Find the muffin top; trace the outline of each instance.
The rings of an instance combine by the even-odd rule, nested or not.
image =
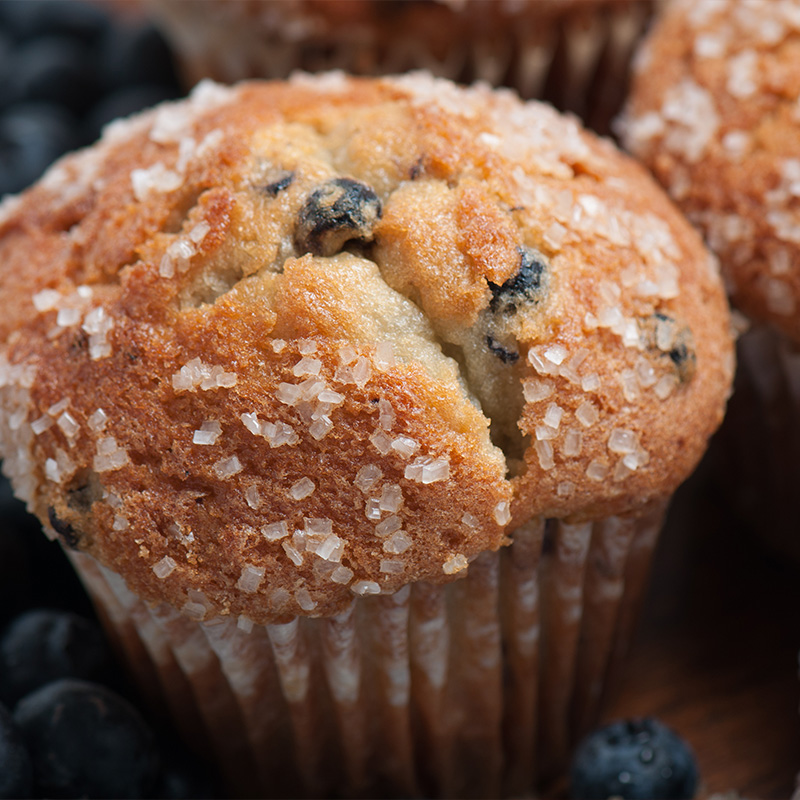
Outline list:
[[[754,319],[772,324],[796,341],[800,340],[800,139],[797,133],[800,116],[800,4],[795,0],[764,0],[758,3],[735,0],[681,0],[668,4],[637,59],[630,101],[620,128],[627,147],[648,164],[686,214],[703,231],[711,248],[718,254],[733,302]]]
[[[203,82],[187,99],[111,125],[96,146],[63,158],[31,189],[0,208],[0,292],[7,302],[0,326],[0,452],[16,490],[53,534],[124,576],[131,590],[150,601],[165,600],[197,619],[231,613],[257,623],[336,613],[357,596],[391,592],[415,580],[448,580],[463,574],[473,556],[505,544],[512,529],[537,514],[580,520],[641,511],[669,495],[693,468],[722,416],[733,362],[727,307],[717,268],[696,234],[641,167],[551,108],[480,86],[464,89],[424,74],[374,80],[331,74],[229,88]]]

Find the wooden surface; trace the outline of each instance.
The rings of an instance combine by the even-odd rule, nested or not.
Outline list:
[[[700,797],[729,792],[733,797],[789,800],[800,765],[800,683],[797,664],[800,647],[800,565],[769,551],[754,533],[739,524],[726,496],[705,471],[682,489],[675,501],[657,555],[649,592],[629,660],[624,687],[611,695],[605,720],[654,714],[689,741],[697,757],[702,781]]]

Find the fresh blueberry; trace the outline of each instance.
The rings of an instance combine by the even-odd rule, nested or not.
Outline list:
[[[35,786],[40,795],[49,797],[116,798],[142,798],[150,795],[158,772],[158,760],[152,732],[135,709],[119,695],[100,685],[72,679],[64,679],[49,684],[22,699],[16,706],[13,718],[21,731],[32,758]]]
[[[110,19],[106,10],[98,3],[79,2],[75,0],[36,0],[36,2],[16,0],[1,0],[0,5],[0,27],[11,37],[17,41],[24,41],[40,36],[55,34],[67,36],[76,40],[85,45],[91,45],[99,39],[110,24]]]
[[[12,706],[22,697],[50,682],[62,678],[97,679],[101,677],[110,660],[104,637],[96,623],[69,611],[39,609],[25,612],[13,620],[0,639],[0,698]]]
[[[64,106],[77,115],[83,113],[95,103],[101,94],[100,77],[90,50],[79,42],[62,35],[51,35],[35,38],[18,48],[13,79],[16,86],[16,94],[20,100],[44,102]]]
[[[33,788],[33,774],[31,761],[27,748],[10,712],[4,706],[0,704],[0,800],[8,798],[30,798]]]
[[[76,123],[74,117],[64,109],[44,103],[26,103],[13,105],[0,116],[0,196],[21,191],[35,181],[54,160],[74,147],[76,143]]]
[[[112,91],[118,88],[143,84],[156,84],[170,87],[174,97],[179,93],[179,85],[171,51],[160,33],[150,23],[119,25],[109,28],[99,48],[99,59],[107,90]]]
[[[574,755],[570,771],[571,789],[570,797],[574,800],[602,800],[613,797],[628,800],[686,800],[694,797],[697,788],[698,774],[694,757],[686,742],[659,721],[651,718],[615,722],[592,733],[581,742]]]

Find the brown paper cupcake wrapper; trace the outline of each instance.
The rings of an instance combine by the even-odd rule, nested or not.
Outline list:
[[[619,109],[627,90],[628,69],[632,54],[657,5],[657,0],[577,0],[573,2],[532,2],[515,13],[492,3],[477,3],[460,8],[443,4],[426,9],[434,15],[407,13],[396,28],[390,20],[377,24],[332,20],[295,10],[285,3],[225,2],[222,9],[203,0],[151,0],[152,13],[174,48],[187,88],[205,77],[229,83],[248,78],[285,79],[295,70],[318,72],[338,69],[356,75],[386,75],[421,69],[458,82],[483,81],[516,89],[524,98],[541,98],[552,102],[557,108],[581,115],[593,127],[607,131],[610,119]]]
[[[740,337],[737,346],[737,372],[734,392],[730,401],[726,418],[710,453],[717,477],[727,500],[750,529],[776,550],[800,562],[800,538],[797,533],[800,522],[800,512],[797,500],[797,477],[800,460],[800,350],[785,337],[765,326],[754,326]]]
[[[613,518],[577,525],[539,519],[515,532],[513,544],[499,553],[486,553],[471,563],[467,577],[448,585],[414,584],[393,595],[356,599],[345,613],[326,619],[297,618],[286,624],[251,627],[228,618],[198,623],[165,606],[148,607],[128,591],[121,579],[83,554],[72,558],[123,656],[150,702],[169,711],[192,746],[216,760],[232,793],[243,795],[499,797],[523,793],[564,764],[577,737],[596,722],[605,686],[627,643],[664,511],[660,507],[637,519]]]

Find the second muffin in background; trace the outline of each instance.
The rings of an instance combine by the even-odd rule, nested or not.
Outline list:
[[[188,738],[217,758],[236,793],[499,795],[529,790],[537,777],[560,768],[575,737],[594,721],[607,676],[626,640],[667,500],[697,464],[722,417],[734,366],[728,312],[717,267],[693,230],[640,166],[549,107],[484,87],[464,89],[426,74],[367,81],[334,73],[232,87],[202,83],[188,99],[113,125],[95,147],[62,160],[31,190],[5,204],[0,217],[0,293],[12,301],[0,325],[0,449],[16,492],[66,546],[143,686],[173,713]]]
[[[314,72],[341,69],[353,75],[379,76],[421,69],[461,83],[483,82],[515,89],[522,97],[548,100],[560,110],[577,113],[591,128],[606,133],[609,120],[619,109],[626,94],[630,57],[659,0],[515,0],[508,2],[477,0],[300,0],[149,0],[149,11],[173,47],[188,88],[205,77],[229,83],[250,78],[285,79],[295,70]]]
[[[745,512],[752,527],[781,549],[800,560],[796,467],[800,450],[800,150],[800,3],[795,0],[702,0],[698,2],[669,2],[636,59],[631,97],[619,127],[626,147],[648,165],[718,255],[732,303],[746,315],[752,328],[740,338],[737,388],[720,442],[722,482],[731,489],[732,503]]]

